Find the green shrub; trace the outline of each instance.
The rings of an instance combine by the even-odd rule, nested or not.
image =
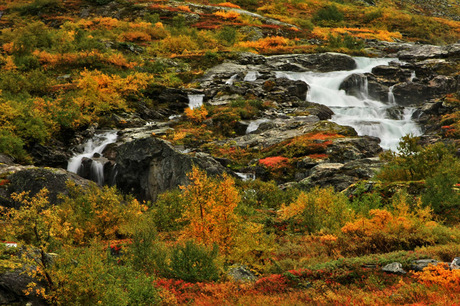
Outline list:
[[[360,50],[364,48],[365,44],[363,40],[355,38],[347,33],[343,34],[345,35],[340,35],[334,36],[331,34],[328,35],[328,43],[329,47],[334,48],[346,48],[352,50]]]
[[[158,231],[176,231],[181,229],[184,225],[184,221],[177,221],[181,218],[184,211],[184,204],[181,198],[179,189],[161,194],[157,200],[153,205],[147,214],[154,224]]]
[[[20,162],[30,162],[30,158],[24,148],[24,143],[21,138],[15,135],[9,130],[3,129],[5,128],[0,128],[0,153],[6,154],[16,159]]]
[[[430,206],[437,215],[444,219],[452,221],[459,221],[460,205],[460,191],[453,187],[460,182],[460,160],[452,156],[447,156],[442,159],[440,164],[432,176],[426,180],[426,190],[422,195],[422,201],[425,206]]]
[[[108,252],[104,250],[104,245],[95,243],[90,246],[85,248],[74,248],[66,249],[56,258],[55,263],[50,272],[50,276],[57,286],[48,292],[51,303],[59,305],[153,305],[160,303],[161,299],[153,283],[154,279],[152,277],[146,276],[144,272],[138,272],[127,266],[120,265]]]
[[[17,5],[13,7],[13,10],[17,11],[22,15],[37,15],[48,14],[53,12],[57,10],[61,7],[62,3],[60,0],[35,0],[32,2],[27,4]]]
[[[454,150],[452,146],[447,146],[441,142],[422,148],[418,143],[419,138],[408,135],[403,137],[402,137],[398,147],[398,153],[389,151],[381,155],[381,159],[387,162],[377,175],[377,178],[385,182],[420,180],[431,178],[441,164],[443,159],[449,156],[454,156]]]
[[[219,279],[219,270],[216,263],[216,259],[218,254],[218,250],[216,244],[211,251],[205,246],[196,244],[191,241],[187,241],[184,245],[179,244],[173,247],[166,258],[165,256],[157,256],[157,265],[160,275],[168,278],[181,279],[188,282],[193,282],[216,281]]]
[[[219,41],[222,45],[229,46],[233,46],[237,41],[238,43],[238,31],[233,27],[225,26],[217,33],[217,37]]]
[[[314,23],[331,22],[340,22],[344,20],[344,16],[342,12],[341,13],[335,5],[328,5],[323,8],[317,11],[312,20]]]

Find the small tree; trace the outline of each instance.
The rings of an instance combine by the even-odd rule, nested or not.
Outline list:
[[[182,196],[186,205],[184,214],[182,220],[189,222],[189,225],[184,228],[182,232],[182,237],[188,239],[193,239],[208,246],[215,244],[219,246],[220,251],[224,254],[228,254],[231,247],[234,243],[235,237],[237,233],[238,217],[235,212],[235,209],[240,200],[239,192],[234,185],[234,180],[224,173],[223,180],[219,181],[215,179],[208,178],[207,174],[194,166],[188,176],[191,182],[188,186],[181,187],[184,191]]]

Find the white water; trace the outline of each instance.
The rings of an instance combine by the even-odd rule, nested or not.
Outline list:
[[[224,83],[228,85],[233,85],[234,82],[238,75],[236,74],[233,75]]]
[[[244,81],[252,82],[257,80],[257,79],[260,75],[261,74],[257,71],[248,71],[248,72],[245,76],[243,80]]]
[[[396,102],[393,91],[394,89],[394,85],[389,87],[388,96],[388,101],[390,105],[395,105],[396,103]]]
[[[249,134],[257,130],[262,123],[268,122],[271,120],[264,118],[260,119],[258,119],[250,122],[246,130],[246,134]]]
[[[345,78],[352,74],[363,74],[371,71],[373,67],[380,65],[386,65],[395,59],[384,59],[362,58],[355,58],[358,68],[352,71],[339,71],[323,73],[315,72],[277,72],[277,77],[286,77],[292,80],[301,80],[307,83],[310,87],[307,97],[308,101],[319,103],[327,106],[336,113],[332,118],[333,121],[341,125],[346,125],[351,126],[361,135],[375,136],[381,138],[381,148],[396,150],[400,138],[410,133],[416,136],[421,135],[421,129],[410,119],[414,110],[409,108],[404,110],[404,116],[399,120],[390,118],[387,113],[388,109],[395,106],[391,103],[387,104],[369,98],[367,92],[367,80],[363,80],[362,90],[362,94],[360,98],[347,95],[343,90],[339,90],[339,86]]]
[[[74,173],[78,174],[81,168],[83,158],[92,158],[96,154],[101,154],[104,149],[108,144],[113,143],[117,140],[117,131],[111,131],[96,135],[87,141],[84,145],[84,151],[81,153],[75,155],[69,160],[67,170]],[[93,159],[91,166],[91,171],[96,180],[98,184],[102,185],[104,181],[103,166],[97,159]]]
[[[190,94],[188,95],[189,103],[189,108],[192,109],[201,107],[203,104],[204,95],[202,94]]]

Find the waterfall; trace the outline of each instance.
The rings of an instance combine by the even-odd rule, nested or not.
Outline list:
[[[74,173],[81,175],[82,173],[82,162],[86,159],[91,159],[90,173],[88,177],[96,182],[101,185],[104,183],[104,173],[103,169],[104,165],[100,160],[103,158],[100,158],[102,152],[108,144],[113,143],[117,140],[117,131],[109,131],[100,134],[96,134],[93,138],[89,139],[83,146],[83,152],[76,154],[69,160],[67,170]]]
[[[255,131],[259,128],[260,124],[267,122],[268,122],[271,120],[264,118],[260,119],[258,119],[250,122],[246,130],[246,134],[249,134]]]
[[[393,85],[389,87],[388,96],[388,101],[390,105],[395,105],[396,103],[393,91],[394,87],[394,85]]]
[[[234,82],[238,75],[236,74],[233,75],[224,83],[228,85],[233,85]]]
[[[245,76],[243,80],[244,81],[252,82],[257,80],[257,79],[260,75],[261,74],[257,71],[248,71],[248,72]]]
[[[416,77],[416,73],[417,72],[413,71],[412,70],[411,75],[409,79],[409,82],[413,82],[413,81]]]
[[[347,95],[344,91],[340,91],[339,88],[343,80],[352,74],[362,74],[371,72],[372,68],[379,65],[387,65],[395,59],[381,58],[366,58],[358,57],[354,59],[357,63],[357,69],[351,71],[317,72],[276,72],[277,77],[284,77],[294,80],[301,80],[307,83],[310,87],[307,96],[307,101],[316,102],[327,106],[335,112],[331,120],[341,125],[351,126],[361,135],[375,136],[381,138],[381,148],[396,150],[400,138],[410,133],[417,136],[421,134],[421,129],[411,118],[413,110],[409,109],[404,110],[405,117],[398,119],[391,119],[388,115],[387,110],[395,105],[393,104],[386,104],[382,102],[374,100],[366,94],[367,86],[364,81],[360,87],[363,92],[360,98]]]
[[[192,109],[201,107],[203,104],[204,95],[202,94],[190,94],[188,95],[189,103],[189,108]]]

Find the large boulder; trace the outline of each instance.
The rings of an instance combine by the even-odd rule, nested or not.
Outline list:
[[[138,199],[155,201],[160,193],[179,186],[188,184],[188,180],[187,173],[189,173],[194,165],[204,170],[211,175],[220,175],[230,172],[213,158],[205,154],[199,153],[194,155],[183,154],[176,150],[166,141],[153,137],[138,139],[121,145],[117,148],[116,169],[117,174],[115,180],[117,187],[122,191],[134,194]]]
[[[58,196],[68,194],[67,183],[69,180],[80,186],[87,186],[91,182],[75,174],[62,169],[54,168],[47,168],[13,165],[0,167],[0,176],[3,176],[5,184],[0,188],[0,205],[10,207],[18,205],[11,200],[11,194],[14,193],[29,192],[30,197],[38,193],[41,189],[46,188],[49,192],[48,197],[50,204],[57,204],[61,201]]]
[[[281,71],[305,71],[310,70],[322,72],[326,72],[344,70],[354,70],[357,66],[355,60],[350,56],[343,54],[329,52],[331,53],[307,54],[279,55],[267,57],[267,64],[277,70]],[[295,67],[295,70],[291,69]]]
[[[29,305],[34,306],[49,305],[45,300],[34,291],[29,294],[25,294],[24,290],[27,289],[29,284],[38,281],[28,275],[22,270],[13,270],[15,271],[0,272],[0,305]]]
[[[316,165],[309,171],[309,175],[299,182],[299,187],[308,189],[316,186],[323,187],[332,186],[336,191],[340,191],[344,190],[353,184],[361,180],[369,179],[374,175],[376,170],[382,165],[378,158],[366,158],[343,163],[335,163],[331,162],[327,163],[321,163]]]

